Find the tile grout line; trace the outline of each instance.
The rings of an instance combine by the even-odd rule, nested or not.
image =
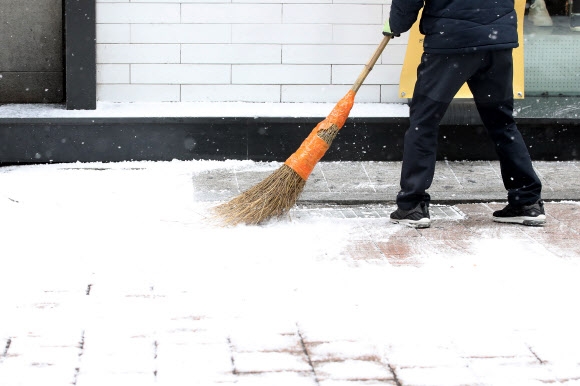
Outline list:
[[[496,176],[501,180],[501,178],[502,178],[500,174],[498,174],[498,173],[494,167],[494,166],[491,161],[487,161],[488,163],[488,164]]]
[[[228,346],[230,353],[230,359],[232,367],[232,374],[235,376],[239,375],[236,367],[236,362],[234,356],[234,349],[233,344],[231,340],[231,337],[228,336],[227,339]]]
[[[361,163],[361,166],[366,175],[371,187],[372,187],[374,193],[378,192],[377,191],[372,180],[371,179],[365,167],[364,163]]]
[[[542,360],[532,348],[531,346],[527,345],[528,350],[531,352],[538,362],[542,365],[546,364],[546,361]]]
[[[234,176],[234,180],[236,184],[236,187],[239,194],[240,191],[240,186],[237,174],[237,169],[234,168],[233,171]]]
[[[157,363],[159,343],[157,339],[155,339],[153,343],[153,359],[155,364],[153,372],[154,378],[156,382],[157,380],[158,372]]]
[[[318,376],[314,367],[312,360],[305,343],[304,338],[301,331],[299,326],[297,322],[296,324],[297,334],[299,338],[302,349],[307,359],[307,361],[311,369],[312,374],[313,374],[316,385],[320,385],[320,380],[319,382]]]
[[[324,173],[323,166],[324,165],[320,164],[320,171],[322,175],[324,181],[326,185],[328,193],[331,193],[330,187],[327,179]]]
[[[445,160],[445,163],[446,165],[449,169],[453,175],[456,181],[460,187],[463,187],[460,181],[455,173],[453,169],[450,165],[448,160]]]
[[[396,386],[404,386],[398,378],[396,371],[396,369],[389,363],[387,366],[393,377],[394,383],[395,381]]]
[[[83,329],[80,342],[78,347],[80,351],[78,355],[79,361],[80,362],[81,361],[82,357],[84,353],[85,339],[85,332]],[[80,371],[80,363],[77,368],[76,366],[72,385],[77,385],[78,378]]]
[[[12,343],[12,339],[10,338],[9,337],[6,341],[6,344],[3,352],[1,356],[0,357],[0,363],[8,356],[8,352]]]
[[[543,189],[546,188],[546,180],[542,173],[535,167],[533,169],[536,173],[542,182],[542,187]],[[547,186],[551,192],[554,192],[554,188],[550,185]]]

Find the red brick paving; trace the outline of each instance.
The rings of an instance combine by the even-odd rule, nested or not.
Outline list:
[[[492,221],[492,211],[502,208],[505,204],[495,203],[460,204],[455,206],[466,216],[462,220],[433,219],[431,229],[417,229],[390,223],[386,218],[383,231],[372,232],[369,240],[358,240],[350,246],[347,253],[355,260],[369,260],[386,259],[393,265],[420,266],[425,258],[435,255],[447,256],[469,255],[471,246],[480,239],[500,239],[521,240],[525,242],[537,243],[556,256],[564,258],[580,258],[580,249],[578,219],[580,215],[580,204],[572,202],[563,202],[559,203],[546,203],[547,223],[541,227],[530,227],[521,225],[497,223]]]

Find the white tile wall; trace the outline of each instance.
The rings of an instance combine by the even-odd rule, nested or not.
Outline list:
[[[235,85],[229,84],[227,85],[182,85],[181,97],[183,102],[260,102],[264,103],[266,102],[275,103],[280,101],[280,85]]]
[[[376,46],[362,45],[287,45],[283,47],[282,62],[285,64],[325,64],[329,65],[336,64],[362,64],[366,63],[376,49]]]
[[[97,64],[108,63],[112,64],[125,63],[180,63],[180,45],[176,44],[97,44]]]
[[[180,102],[180,85],[141,85],[125,84],[121,85],[99,84],[97,90],[97,99],[101,101],[120,102],[133,102],[137,101],[142,102]]]
[[[382,25],[390,10],[390,0],[220,0],[97,0],[97,98],[102,101],[131,102],[150,101],[192,102],[196,101],[293,102],[337,102],[348,90],[381,40]],[[399,77],[406,49],[407,36],[392,40],[355,99],[360,102],[406,102],[398,96]]]
[[[399,85],[381,85],[381,102],[392,103],[406,103],[407,99],[402,96],[399,96]]]
[[[125,84],[130,83],[130,65],[126,64],[97,64],[97,82],[103,84]]]
[[[378,85],[393,84],[398,85],[400,73],[402,69],[402,65],[386,65],[376,64],[364,82],[365,85]],[[332,84],[350,84],[354,83],[363,69],[358,65],[332,65]]]
[[[227,4],[182,4],[181,9],[182,23],[202,23],[223,24],[254,23],[277,24],[281,22],[282,16],[282,4]]]
[[[385,49],[385,51],[381,57],[380,64],[391,64],[395,65],[397,64],[402,65],[403,63],[406,51],[406,45],[396,44],[389,44]]]
[[[330,66],[316,65],[302,65],[298,66],[288,65],[234,65],[232,68],[232,83],[237,84],[330,84],[331,73]]]
[[[131,83],[138,84],[229,84],[231,77],[231,65],[215,65],[181,64],[133,64],[131,67]]]
[[[365,45],[379,43],[382,38],[382,28],[376,25],[364,25],[342,24],[336,24],[332,26],[332,43],[339,45],[361,44]]]
[[[232,43],[246,43],[255,44],[266,43],[286,45],[287,44],[327,44],[332,43],[333,35],[332,24],[234,24],[232,27]]]
[[[340,24],[363,24],[361,25],[371,24],[382,25],[383,21],[382,10],[382,6],[378,5],[363,5],[341,4],[285,4],[284,8],[283,23],[312,23],[317,24],[321,23]]]
[[[158,43],[167,44],[178,43],[182,44],[193,43],[204,43],[208,44],[231,43],[232,29],[230,25],[212,24],[131,24],[130,34],[131,42],[136,44],[145,43]]]
[[[97,23],[114,23],[118,24],[137,23],[180,23],[180,4],[150,4],[128,3],[97,3],[96,8]]]
[[[234,63],[239,64],[264,64],[281,63],[281,45],[268,44],[183,44],[181,52],[181,63],[209,63],[214,64],[219,63],[230,64]]]
[[[97,24],[96,28],[96,32],[97,42],[101,44],[114,43],[131,43],[131,29],[129,24]]]
[[[335,103],[341,99],[350,89],[352,85],[284,85],[282,88],[282,102],[301,102],[305,103],[316,102],[322,102]],[[356,102],[376,102],[380,96],[380,86],[363,85],[356,94]]]

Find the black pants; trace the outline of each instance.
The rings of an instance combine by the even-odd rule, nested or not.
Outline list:
[[[541,183],[533,169],[528,150],[513,118],[513,91],[512,78],[513,74],[512,49],[485,51],[463,54],[423,54],[421,63],[418,67],[418,77],[410,107],[410,126],[405,135],[400,186],[401,190],[397,196],[397,206],[406,210],[413,208],[421,201],[429,202],[430,196],[426,191],[431,185],[433,179],[436,159],[439,124],[453,98],[463,84],[467,82],[482,120],[495,147],[499,159],[503,183],[508,192],[508,202],[513,205],[528,205],[539,199],[541,194]]]

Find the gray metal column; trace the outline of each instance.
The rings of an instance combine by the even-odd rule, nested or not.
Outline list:
[[[70,110],[79,109],[96,109],[96,9],[95,0],[65,0],[65,33],[66,55],[66,108]]]

